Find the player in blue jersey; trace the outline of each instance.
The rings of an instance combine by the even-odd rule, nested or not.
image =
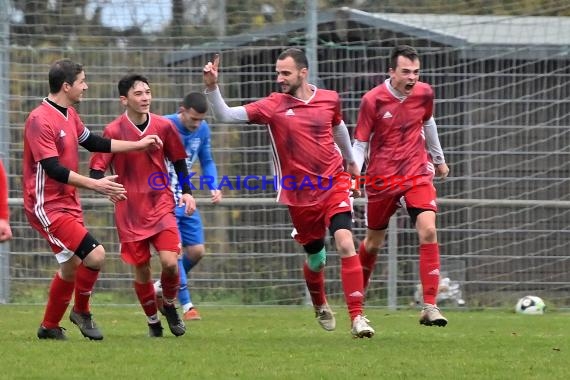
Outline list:
[[[181,138],[188,156],[187,163],[189,173],[197,171],[193,168],[196,161],[200,162],[202,179],[201,183],[209,183],[204,187],[210,189],[212,196],[211,200],[214,205],[222,201],[222,192],[218,190],[217,169],[211,153],[211,147],[210,130],[208,124],[204,119],[207,111],[207,101],[204,95],[200,93],[194,92],[186,95],[182,101],[177,113],[165,116],[173,122],[177,129]],[[201,316],[193,305],[188,285],[187,274],[201,259],[205,253],[203,224],[198,209],[190,216],[184,214],[184,207],[177,207],[175,211],[184,252],[179,260],[180,286],[178,297],[183,310],[183,320],[200,320]],[[170,182],[177,203],[181,193],[181,186],[179,186],[179,179],[172,165],[169,165]],[[158,297],[161,293],[160,280],[154,284]]]

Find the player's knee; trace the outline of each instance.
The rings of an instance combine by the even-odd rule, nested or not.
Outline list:
[[[103,246],[89,233],[87,233],[74,253],[83,261],[84,265],[92,269],[98,270],[102,268],[104,262],[105,256],[105,250]]]
[[[94,269],[101,269],[103,265],[105,258],[105,251],[102,245],[99,245],[92,250],[83,260],[85,266]]]
[[[380,252],[381,246],[377,245],[367,244],[365,244],[365,247],[366,253],[372,255],[376,255]]]
[[[366,251],[370,254],[378,254],[381,248],[384,243],[385,237],[385,230],[378,231],[374,231],[374,233],[368,233],[364,243]]]
[[[168,275],[174,275],[178,273],[178,266],[175,264],[169,263],[167,263],[162,266],[162,271]]]
[[[418,230],[418,234],[420,242],[421,243],[433,243],[437,241],[437,234],[436,227],[432,225],[430,226],[424,227]]]
[[[307,265],[311,271],[315,272],[319,272],[325,267],[326,263],[326,252],[324,248],[324,246],[319,252],[315,253],[309,254],[307,258]]]
[[[168,275],[174,275],[178,273],[178,262],[177,255],[171,255],[161,254],[161,262],[162,272],[166,273]]]
[[[150,262],[145,262],[135,266],[135,282],[141,283],[142,284],[151,283],[152,281],[152,274],[151,269]]]
[[[353,238],[352,234],[348,231],[344,231],[344,233],[338,232],[335,236],[335,241],[336,247],[338,252],[341,257],[347,257],[353,255],[355,251],[355,247]]]
[[[74,257],[71,257],[69,260],[60,264],[60,268],[59,273],[61,278],[65,281],[70,282],[74,282],[77,269],[77,268],[81,262],[81,261]]]
[[[196,245],[190,246],[186,248],[185,253],[186,257],[191,260],[194,264],[196,264],[202,259],[205,254],[205,247],[203,244],[200,244]]]

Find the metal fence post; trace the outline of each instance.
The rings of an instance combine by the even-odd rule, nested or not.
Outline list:
[[[397,263],[398,241],[397,220],[397,216],[393,215],[390,219],[388,229],[388,237],[387,241],[388,249],[388,264],[387,287],[388,310],[396,310],[398,303],[397,299],[398,283],[398,267]]]
[[[0,0],[0,158],[4,162],[7,174],[9,174],[9,167],[7,158],[9,143],[9,132],[8,128],[9,124],[8,116],[9,98],[9,31],[10,11],[11,5],[9,0]],[[7,242],[0,244],[0,304],[9,302],[9,246]]]

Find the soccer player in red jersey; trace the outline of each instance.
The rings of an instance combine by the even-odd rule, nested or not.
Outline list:
[[[115,204],[115,219],[120,242],[122,260],[135,267],[134,289],[147,318],[150,337],[162,337],[162,328],[158,313],[158,306],[166,317],[170,330],[176,337],[185,334],[185,326],[174,305],[179,285],[178,258],[181,246],[174,209],[175,209],[174,195],[168,184],[168,172],[165,160],[172,162],[180,178],[187,179],[186,152],[176,129],[170,120],[150,112],[151,91],[147,77],[137,74],[128,74],[117,83],[121,103],[127,110],[104,128],[104,136],[110,138],[135,141],[146,135],[158,135],[164,143],[163,150],[129,153],[118,155],[99,153],[93,155],[90,162],[91,176],[97,178],[102,176],[107,169],[111,168],[127,191],[127,196],[122,195],[111,197]],[[150,264],[151,254],[151,244],[158,252],[162,268],[161,279],[164,305],[157,305]],[[185,214],[191,214],[196,207],[189,183],[183,179],[180,206],[185,205]]]
[[[366,155],[367,232],[366,237],[359,247],[359,256],[364,272],[364,284],[366,289],[380,249],[384,242],[386,229],[390,218],[395,212],[402,196],[412,221],[415,225],[419,236],[419,267],[423,292],[424,306],[420,318],[420,324],[444,326],[448,323],[435,304],[439,281],[440,261],[436,230],[436,192],[433,182],[434,173],[445,179],[449,173],[439,141],[436,124],[433,115],[434,93],[429,85],[419,81],[420,59],[415,49],[406,45],[395,47],[391,55],[390,78],[365,94],[362,99],[355,131],[354,155],[358,168],[362,167]]]
[[[343,157],[347,160],[349,172],[353,175],[359,174],[353,159],[348,131],[342,119],[340,100],[337,92],[321,89],[307,82],[308,72],[308,62],[303,50],[292,48],[280,53],[276,63],[277,82],[281,89],[281,93],[273,93],[261,100],[238,107],[228,107],[221,95],[217,85],[219,56],[204,67],[204,80],[207,96],[217,119],[222,122],[267,124],[273,150],[275,168],[278,180],[278,201],[287,205],[296,233],[294,237],[304,248],[308,256],[302,268],[319,324],[326,330],[334,330],[336,322],[325,296],[324,269],[326,261],[325,239],[327,227],[334,239],[341,258],[341,275],[344,294],[351,320],[351,333],[356,337],[373,337],[374,331],[363,314],[363,285],[362,270],[354,245],[352,233],[352,210],[348,187],[336,186],[323,186],[323,179],[335,178],[343,173]]]
[[[23,168],[24,206],[26,215],[30,223],[49,243],[60,266],[51,283],[44,317],[37,334],[40,339],[67,339],[59,324],[75,291],[73,308],[69,319],[77,325],[84,336],[94,340],[102,340],[103,336],[93,320],[89,304],[90,296],[104,260],[105,251],[101,244],[88,232],[84,225],[82,211],[76,187],[87,188],[108,196],[125,196],[124,186],[115,182],[116,175],[95,180],[77,173],[79,160],[78,144],[90,151],[117,152],[162,148],[162,143],[157,136],[151,135],[132,141],[110,140],[90,133],[81,120],[72,105],[80,102],[87,87],[83,66],[68,59],[62,59],[52,64],[48,76],[50,93],[29,115],[25,123]]]
[[[12,236],[12,232],[9,223],[8,193],[8,187],[7,178],[2,161],[0,159],[0,243],[9,240]]]

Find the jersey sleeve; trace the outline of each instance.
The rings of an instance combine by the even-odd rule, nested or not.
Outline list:
[[[84,142],[88,137],[90,133],[89,129],[86,128],[83,122],[80,118],[77,112],[72,108],[68,109],[71,110],[73,109],[73,113],[72,117],[73,117],[75,121],[75,125],[78,138],[78,143],[80,144]]]
[[[108,153],[96,152],[91,155],[89,166],[90,169],[95,170],[106,172],[108,168],[109,168],[114,157],[114,153]],[[113,134],[109,125],[104,130],[103,137],[113,139]]]
[[[165,122],[164,134],[161,138],[165,146],[163,147],[166,158],[173,163],[181,159],[187,158],[187,155],[178,132],[174,124],[171,120],[167,119]]]
[[[245,107],[248,117],[250,123],[261,124],[268,124],[272,117],[277,106],[279,102],[276,92],[267,97],[251,103],[245,105]]]
[[[56,134],[50,123],[48,123],[42,118],[35,115],[30,121],[28,128],[25,129],[26,139],[30,142],[29,147],[35,162],[38,162],[46,158],[55,157],[59,157],[56,145]]]
[[[375,111],[373,102],[371,101],[369,97],[365,96],[362,99],[358,115],[357,123],[355,128],[354,137],[357,140],[364,142],[368,142],[374,125],[376,111]]]
[[[426,95],[427,100],[425,108],[424,120],[423,121],[425,122],[429,120],[433,115],[434,103],[434,98],[435,98],[433,89],[429,85],[427,88],[427,97]]]
[[[203,130],[204,128],[203,142],[200,146],[198,153],[198,157],[200,161],[200,165],[202,169],[203,174],[208,177],[213,179],[213,187],[217,187],[217,169],[212,155],[211,148],[211,139],[210,130],[208,125],[204,120]]]
[[[333,127],[339,125],[343,119],[340,97],[339,98],[338,93],[336,97],[335,113],[333,117],[332,124]]]

